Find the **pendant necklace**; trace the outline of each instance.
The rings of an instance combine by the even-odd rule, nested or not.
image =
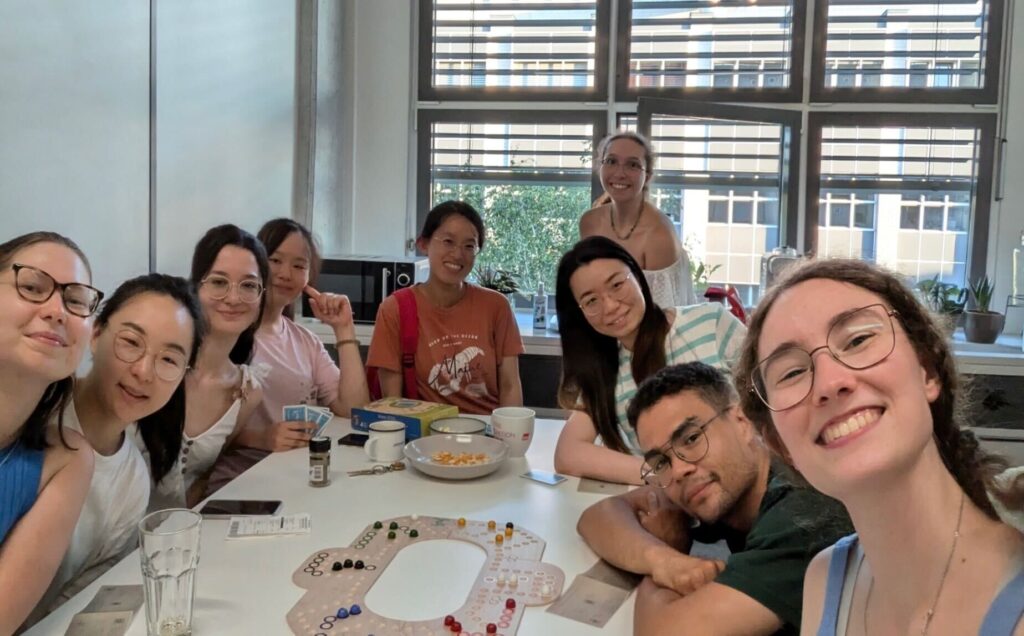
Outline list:
[[[620,236],[615,226],[614,211],[613,207],[609,207],[609,214],[611,226],[613,233],[621,242],[629,239],[637,227],[645,206],[642,201],[637,217],[625,236]]]

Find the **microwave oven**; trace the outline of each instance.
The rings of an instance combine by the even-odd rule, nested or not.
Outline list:
[[[416,283],[426,282],[429,271],[429,261],[424,257],[396,257],[353,255],[342,255],[323,258],[320,273],[316,280],[315,286],[319,291],[347,295],[351,303],[355,323],[374,323],[378,308],[385,298],[398,289],[411,286]],[[313,317],[307,296],[302,294],[302,316]]]

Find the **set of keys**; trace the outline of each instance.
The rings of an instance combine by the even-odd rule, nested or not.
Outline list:
[[[379,475],[391,472],[402,471],[406,468],[405,464],[401,461],[396,461],[388,465],[380,464],[376,465],[369,469],[352,471],[348,471],[349,476]]]

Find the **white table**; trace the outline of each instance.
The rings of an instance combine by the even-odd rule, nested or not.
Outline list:
[[[526,458],[510,459],[498,472],[480,479],[460,482],[431,479],[411,469],[403,472],[371,477],[348,477],[344,471],[371,466],[361,448],[333,446],[331,485],[322,489],[308,486],[308,452],[304,449],[271,455],[216,494],[218,498],[282,499],[284,514],[307,512],[312,515],[312,533],[303,536],[226,541],[228,521],[204,520],[194,619],[195,635],[291,635],[285,616],[304,592],[290,581],[293,573],[306,557],[320,548],[348,546],[362,529],[376,520],[411,514],[498,521],[502,526],[508,519],[535,532],[548,543],[542,560],[564,569],[566,589],[576,575],[589,569],[598,559],[576,534],[575,525],[582,511],[602,495],[578,492],[575,477],[553,488],[518,476],[529,469],[553,470],[553,449],[563,422],[538,419],[533,443]],[[546,607],[527,607],[518,632],[519,636],[631,634],[633,609],[631,597],[602,630],[546,612]],[[74,614],[83,609],[102,584],[141,584],[141,575],[137,550],[27,633],[31,636],[63,635]],[[478,566],[460,571],[459,564],[449,564],[444,571],[411,571],[412,581],[425,594],[443,594],[437,590],[461,584],[467,591],[478,571]],[[326,430],[334,440],[351,430],[347,420],[335,417]],[[128,634],[145,636],[144,610],[139,610]],[[455,607],[440,607],[438,617],[461,605],[462,598]]]

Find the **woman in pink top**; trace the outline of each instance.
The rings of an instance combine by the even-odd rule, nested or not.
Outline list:
[[[318,292],[310,285],[319,271],[320,257],[313,237],[307,228],[288,218],[279,218],[266,223],[257,234],[269,254],[271,283],[267,291],[267,304],[261,325],[256,334],[256,345],[253,362],[270,368],[263,382],[264,399],[236,440],[238,447],[224,462],[226,471],[237,474],[271,451],[287,450],[306,446],[315,424],[280,421],[283,406],[294,404],[308,404],[328,407],[336,415],[348,418],[352,407],[361,406],[370,400],[355,330],[351,308],[347,296]],[[334,331],[340,368],[335,364],[319,337],[293,321],[295,302],[304,290],[309,294],[314,315]]]

